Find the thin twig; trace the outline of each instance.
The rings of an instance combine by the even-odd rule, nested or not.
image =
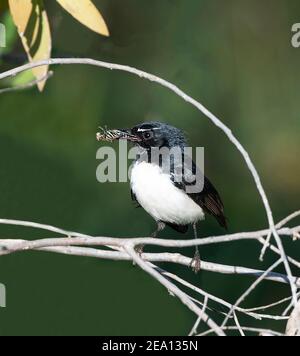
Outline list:
[[[154,269],[149,266],[134,250],[134,245],[128,243],[125,247],[125,249],[130,256],[131,256],[133,260],[139,267],[150,275],[155,279],[161,283],[165,288],[180,299],[183,304],[185,305],[199,317],[201,317],[210,328],[214,330],[215,333],[219,336],[226,336],[224,332],[220,328],[213,320],[209,318],[205,311],[200,309],[189,297],[187,294],[182,291],[176,286]]]
[[[284,226],[289,222],[294,219],[300,216],[300,211],[297,211],[287,217],[281,221],[276,225],[276,228],[279,229]],[[270,233],[269,233],[261,251],[260,260],[261,261],[263,261],[266,251],[269,246],[272,234]]]
[[[200,288],[195,286],[176,275],[169,272],[162,271],[164,272],[162,272],[166,277],[170,278],[175,281],[201,295],[205,298],[207,298],[212,301],[224,306],[230,310],[232,310],[237,311],[255,319],[259,320],[266,319],[279,321],[280,320],[288,320],[288,317],[282,316],[262,314],[255,313],[242,308],[231,304],[222,299],[217,297],[210,293],[205,292],[205,291]],[[232,316],[228,316],[229,319]],[[227,316],[228,314],[229,313],[225,314]]]
[[[234,319],[238,330],[242,337],[243,336],[244,338],[245,334],[240,324],[236,314],[237,313],[233,312]]]
[[[292,299],[291,297],[287,297],[287,298],[282,299],[276,302],[266,305],[258,307],[248,309],[244,309],[248,312],[252,312],[261,311],[272,308],[279,305],[283,304],[291,300]],[[298,298],[300,296],[299,292],[297,295]]]
[[[300,300],[294,309],[287,324],[286,335],[289,336],[300,336]]]
[[[232,313],[234,313],[235,309],[249,296],[252,291],[254,291],[257,286],[276,268],[282,263],[281,259],[280,259],[277,261],[271,266],[253,283],[251,285],[238,299],[234,305],[231,311],[230,311],[222,324],[222,326],[226,326],[226,324],[228,321],[231,314]]]
[[[189,334],[189,336],[193,336],[193,335],[197,334],[197,330],[201,322],[203,315],[199,316],[194,325],[192,329]],[[204,298],[203,309],[202,308],[204,314],[205,313],[208,303],[209,299],[207,296]]]
[[[53,76],[53,71],[49,71],[49,72],[40,78],[30,81],[29,83],[18,85],[14,87],[4,88],[0,89],[0,94],[8,93],[11,92],[27,90],[37,86],[37,84],[43,81],[47,80]]]

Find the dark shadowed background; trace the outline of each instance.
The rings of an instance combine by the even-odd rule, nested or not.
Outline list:
[[[299,128],[300,77],[299,72],[300,49],[291,46],[291,26],[300,20],[300,3],[296,0],[230,0],[226,1],[216,0],[96,0],[96,4],[105,18],[111,33],[111,38],[101,37],[80,25],[52,1],[45,1],[50,18],[53,37],[53,56],[88,57],[134,66],[156,74],[174,83],[203,103],[229,126],[249,151],[258,169],[271,202],[276,221],[299,208]],[[230,232],[256,230],[267,226],[266,215],[252,179],[240,155],[221,132],[196,110],[165,89],[127,74],[84,66],[54,67],[54,77],[49,80],[43,93],[34,90],[0,95],[0,146],[1,158],[0,181],[0,217],[45,223],[88,234],[107,236],[147,236],[154,230],[154,221],[141,209],[136,209],[131,201],[128,184],[99,184],[96,180],[96,151],[101,145],[94,140],[98,125],[113,127],[130,127],[142,121],[154,119],[168,122],[183,129],[187,134],[192,145],[205,147],[206,173],[218,188],[224,200]],[[146,274],[128,262],[112,262],[80,257],[71,257],[38,252],[26,252],[0,257],[0,282],[7,286],[7,309],[0,309],[0,335],[180,335],[188,333],[196,319],[186,308]],[[243,242],[201,248],[203,260],[264,269],[275,259],[269,252],[263,264],[258,261],[260,249],[255,242]],[[252,281],[249,277],[240,278],[203,272],[196,276],[187,268],[165,266],[206,290],[233,302]],[[249,299],[248,306],[267,304],[289,294],[289,287],[265,283]],[[40,238],[54,235],[29,229],[0,226],[0,238]],[[21,46],[17,40],[10,58],[3,58],[0,64],[3,71],[24,62]],[[200,237],[223,233],[214,220],[209,218],[200,225]],[[300,249],[287,240],[285,245],[292,255],[299,256]],[[259,325],[282,331],[285,324],[265,322]],[[166,238],[183,238],[167,228],[161,235]],[[185,249],[183,253],[192,256],[194,249]]]

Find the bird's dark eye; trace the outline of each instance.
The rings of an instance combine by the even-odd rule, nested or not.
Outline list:
[[[153,132],[151,131],[147,131],[149,132],[144,132],[143,134],[143,138],[147,140],[151,139],[153,136]]]

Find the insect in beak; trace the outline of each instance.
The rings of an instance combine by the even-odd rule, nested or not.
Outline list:
[[[132,134],[130,129],[118,129],[108,130],[107,127],[99,127],[100,131],[96,133],[96,137],[97,141],[112,142],[116,140],[124,139],[129,141],[132,142],[138,142],[142,140],[137,136],[133,134]]]

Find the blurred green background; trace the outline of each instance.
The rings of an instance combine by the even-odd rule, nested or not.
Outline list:
[[[89,57],[133,66],[156,74],[174,83],[203,103],[229,126],[249,151],[258,169],[271,202],[276,221],[299,208],[299,128],[300,77],[299,72],[300,49],[291,47],[291,25],[300,21],[300,3],[296,0],[187,0],[98,0],[94,2],[101,11],[111,32],[111,38],[101,37],[80,25],[53,1],[45,1],[50,19],[53,39],[53,56]],[[98,125],[113,127],[129,127],[145,120],[156,119],[169,122],[185,130],[192,145],[205,147],[206,173],[218,188],[223,198],[231,232],[256,230],[267,226],[265,213],[251,176],[239,154],[222,133],[195,109],[167,90],[130,75],[86,66],[61,66],[54,68],[54,77],[49,80],[43,93],[33,90],[0,95],[0,151],[2,156],[0,174],[0,217],[45,223],[88,234],[107,236],[147,236],[154,230],[154,221],[141,209],[136,209],[131,201],[128,184],[99,184],[96,180],[96,151],[101,145],[94,140]],[[0,309],[0,335],[186,335],[196,318],[155,281],[130,263],[105,261],[88,258],[61,256],[48,253],[26,252],[0,257],[0,282],[7,286],[7,309]],[[264,264],[258,261],[260,248],[256,243],[242,242],[201,248],[203,260],[264,269],[274,261],[274,256],[268,253]],[[165,267],[204,289],[232,302],[245,290],[252,280],[203,272],[196,276],[188,269],[166,265]],[[252,296],[247,305],[251,307],[275,301],[289,294],[289,288],[265,282]],[[20,238],[33,239],[54,235],[29,229],[0,226],[0,238]],[[1,72],[25,61],[19,40],[13,41],[14,34],[10,33],[14,47],[1,60]],[[223,233],[216,222],[209,218],[200,225],[200,236]],[[270,327],[282,331],[285,323],[259,322],[241,318],[243,324]],[[291,255],[298,257],[300,248],[285,240],[285,246]],[[160,236],[184,238],[167,228]],[[192,257],[193,248],[182,251]],[[2,81],[2,87],[10,85],[10,81]]]

